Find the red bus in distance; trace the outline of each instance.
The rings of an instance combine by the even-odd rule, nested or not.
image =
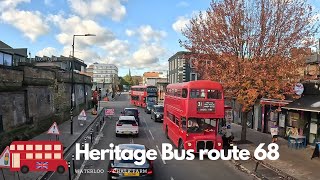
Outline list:
[[[157,87],[155,86],[145,85],[147,86],[132,86],[131,88],[130,97],[131,95],[130,101],[131,105],[138,106],[145,108],[147,105],[148,104],[157,104]]]
[[[199,153],[199,149],[207,149],[209,150],[214,149],[221,150],[223,146],[222,142],[222,138],[218,133],[218,129],[219,121],[223,119],[225,115],[224,98],[223,88],[220,83],[207,80],[200,80],[196,81],[174,84],[168,84],[164,102],[164,114],[163,129],[166,135],[179,150],[184,149],[193,149],[195,153]]]

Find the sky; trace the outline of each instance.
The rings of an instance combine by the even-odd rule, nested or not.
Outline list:
[[[150,71],[161,71],[165,72],[168,68],[168,59],[178,51],[182,51],[185,49],[180,47],[179,40],[185,39],[180,30],[186,27],[190,18],[202,11],[206,10],[210,5],[211,0],[0,0],[0,40],[14,48],[27,48],[32,57],[37,56],[67,56],[72,55],[72,45],[73,35],[94,34],[97,36],[79,36],[75,37],[75,57],[82,59],[89,65],[95,62],[102,63],[111,63],[117,65],[120,77],[126,75],[130,69],[132,75],[141,75],[145,72]],[[320,0],[309,0],[311,5],[315,7],[318,12],[320,9]]]

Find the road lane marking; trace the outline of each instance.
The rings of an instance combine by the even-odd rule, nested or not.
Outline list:
[[[153,140],[155,140],[153,136],[151,131],[150,130],[149,128],[149,132]]]
[[[157,144],[156,147],[160,155],[161,160],[162,160],[163,164],[166,164],[165,160],[162,159],[162,156],[161,152]]]
[[[130,144],[134,144],[134,142],[132,138],[130,140]]]
[[[96,137],[95,140],[90,149],[90,152],[94,147],[95,145],[99,143],[100,139],[103,137],[103,133],[102,132],[105,126],[106,122],[106,120],[103,124],[102,128],[100,129],[99,133]],[[79,172],[83,172],[83,170],[85,167],[85,165],[88,160],[84,160],[79,170]],[[80,173],[72,180],[78,180],[82,174]]]
[[[173,176],[172,178],[171,176],[170,180],[174,180]]]

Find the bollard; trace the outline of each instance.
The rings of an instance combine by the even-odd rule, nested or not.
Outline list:
[[[98,124],[96,124],[96,131],[98,134],[99,129]]]
[[[74,161],[75,157],[74,159],[75,155],[73,153],[72,158],[72,162],[73,172],[75,175],[75,163]]]
[[[90,140],[91,138],[91,144],[93,141],[93,134],[94,133],[90,132],[90,138],[91,136]]]
[[[84,143],[82,143],[82,150],[86,149],[84,147]],[[84,158],[84,154],[82,154],[83,159]]]
[[[71,176],[70,165],[70,161],[68,161],[68,168],[69,176],[69,180],[71,180]]]
[[[103,116],[103,123],[105,120],[105,116]]]

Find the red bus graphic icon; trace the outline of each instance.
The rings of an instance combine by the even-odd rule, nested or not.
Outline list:
[[[27,173],[30,171],[56,171],[59,173],[64,173],[68,168],[67,162],[63,158],[63,144],[59,141],[13,141],[10,146],[10,171],[20,171],[23,173]]]

